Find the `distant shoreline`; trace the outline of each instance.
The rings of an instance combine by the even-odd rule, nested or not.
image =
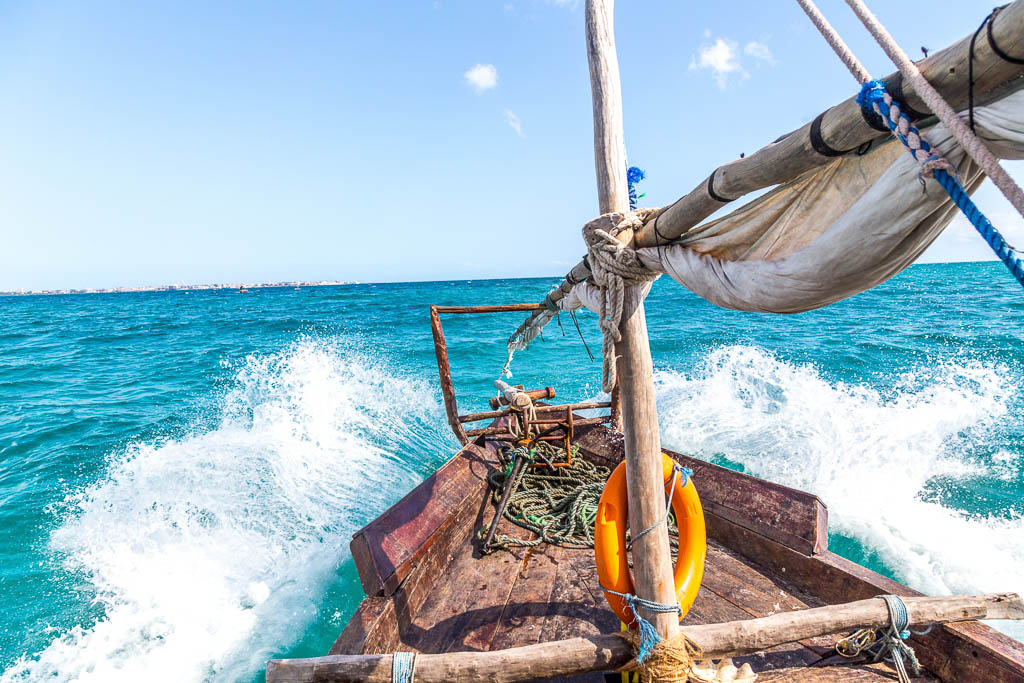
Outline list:
[[[256,283],[178,285],[165,285],[142,287],[86,288],[76,289],[36,290],[0,291],[0,296],[66,295],[71,294],[89,294],[112,293],[190,291],[221,290],[234,290],[238,291],[263,288],[306,287],[353,285],[361,284],[357,281],[296,281],[292,282]]]

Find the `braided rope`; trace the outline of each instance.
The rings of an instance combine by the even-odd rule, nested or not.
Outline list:
[[[957,170],[950,162],[933,152],[928,142],[886,90],[884,82],[873,80],[811,0],[797,0],[819,31],[862,86],[858,101],[862,109],[869,107],[875,111],[921,166],[920,179],[932,177],[939,183],[1018,281],[1024,286],[1024,264],[1019,255],[981,212],[957,180]],[[952,133],[971,158],[975,160],[1024,217],[1024,192],[1006,174],[997,160],[924,77],[861,0],[846,0],[851,7],[926,103]]]
[[[1015,208],[1024,218],[1024,191],[1003,169],[998,160],[974,133],[968,128],[949,104],[924,77],[891,35],[861,0],[846,0],[848,4],[921,98],[953,135],[967,153],[983,170]]]
[[[653,613],[675,613],[681,618],[683,614],[681,606],[677,603],[662,603],[644,599],[634,594],[618,592],[601,586],[603,591],[621,597],[629,608],[633,615],[638,637],[634,645],[635,657],[635,663],[642,667],[653,652],[656,646],[663,640],[653,625],[638,613],[641,608]]]
[[[500,534],[496,535],[490,546],[495,548],[530,547],[546,543],[573,548],[592,548],[598,501],[610,472],[608,468],[594,464],[579,455],[577,446],[573,445],[572,465],[548,469],[533,468],[532,463],[537,460],[549,463],[564,461],[564,449],[547,442],[540,442],[532,449],[521,447],[506,449],[499,453],[502,468],[491,472],[488,476],[494,502],[499,502],[506,486],[513,486],[504,514],[506,520],[535,534],[537,539],[523,540]],[[509,481],[516,458],[527,459],[516,481]]]
[[[620,326],[623,314],[626,288],[643,286],[660,277],[660,273],[646,267],[640,260],[635,251],[618,240],[617,235],[626,230],[638,230],[655,210],[649,209],[639,209],[625,213],[615,213],[605,214],[587,223],[583,229],[584,240],[588,245],[588,261],[591,271],[591,283],[602,291],[599,324],[603,336],[602,353],[603,357],[602,378],[602,389],[606,392],[611,392],[617,381],[615,346],[621,339]]]
[[[808,16],[812,23],[819,31],[857,81],[863,83],[871,80],[870,74],[860,62],[818,8],[812,0],[796,0]]]
[[[415,667],[416,653],[412,652],[397,652],[393,654],[392,665],[392,683],[414,683]]]

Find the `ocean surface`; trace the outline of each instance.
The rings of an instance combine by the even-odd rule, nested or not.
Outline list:
[[[456,448],[441,407],[426,306],[539,301],[554,279],[364,285],[297,289],[0,297],[0,681],[258,681],[267,658],[324,654],[363,596],[348,549],[349,537],[444,462]],[[715,308],[664,278],[655,284],[647,305],[664,445],[818,495],[830,507],[832,550],[928,593],[1024,590],[1024,293],[999,264],[917,265],[883,286],[821,311],[793,316],[746,314]],[[461,408],[482,409],[504,360],[504,343],[520,314],[447,317],[445,321]],[[516,355],[513,378],[530,386],[554,385],[563,399],[586,399],[600,395],[600,362],[591,362],[571,320],[563,314],[530,349]],[[578,319],[592,351],[600,353],[596,316],[583,312]],[[1024,629],[994,623],[1020,639]]]

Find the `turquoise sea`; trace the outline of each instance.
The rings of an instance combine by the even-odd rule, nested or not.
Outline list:
[[[0,298],[0,681],[254,681],[269,657],[324,654],[362,597],[347,540],[358,529],[438,467],[456,448],[440,407],[427,304],[538,302],[554,279],[360,285],[320,288],[13,297]],[[796,316],[770,316],[719,310],[667,280],[656,282],[647,307],[656,371],[664,445],[820,495],[831,511],[833,550],[929,593],[1024,590],[1024,293],[999,264],[917,265],[881,287],[826,309]],[[445,321],[462,409],[482,408],[504,359],[504,340],[522,318],[506,314],[450,317]],[[591,362],[570,319],[563,315],[530,350],[516,355],[514,379],[530,386],[554,385],[562,398],[583,399],[599,395],[599,362]],[[595,315],[578,316],[591,350],[600,350]],[[1020,628],[994,624],[1021,638]]]

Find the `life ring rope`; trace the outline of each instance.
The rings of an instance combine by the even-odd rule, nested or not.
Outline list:
[[[679,549],[674,575],[677,603],[668,604],[642,599],[637,596],[629,567],[628,546],[625,539],[628,522],[628,501],[625,477],[625,463],[620,463],[609,477],[599,503],[595,525],[595,556],[600,585],[610,606],[622,622],[644,630],[644,626],[651,628],[649,623],[639,617],[637,608],[659,613],[676,612],[681,619],[693,604],[702,581],[706,551],[706,531],[701,503],[692,480],[692,472],[680,465],[663,453],[663,476],[669,498],[665,514],[655,523],[634,536],[633,541],[667,521],[669,508],[674,511],[679,529]]]

